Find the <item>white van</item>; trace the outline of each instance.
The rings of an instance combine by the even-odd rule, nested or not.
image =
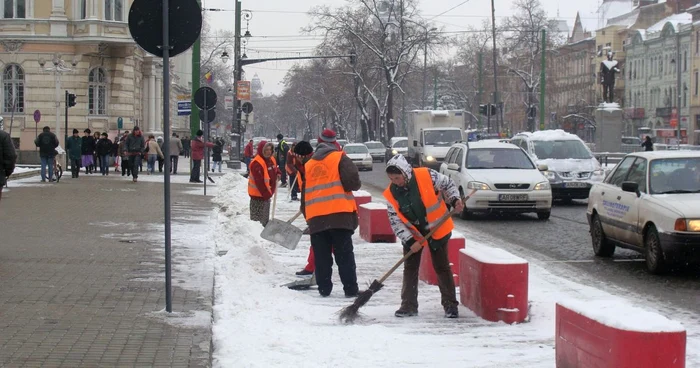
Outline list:
[[[512,138],[511,143],[520,147],[532,157],[538,165],[547,165],[547,170],[543,172],[550,182],[553,198],[568,201],[575,199],[587,199],[593,183],[600,182],[604,179],[605,173],[600,164],[594,157],[591,151],[580,138],[576,135],[558,129],[539,131],[533,133],[527,132],[519,133]]]

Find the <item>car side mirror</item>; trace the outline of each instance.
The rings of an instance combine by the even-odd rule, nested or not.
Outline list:
[[[538,170],[541,171],[547,171],[549,170],[548,165],[544,164],[540,164],[539,166],[538,164]]]
[[[623,182],[621,188],[623,190],[621,191],[635,193],[638,197],[642,194],[639,192],[639,184],[635,182],[631,182],[627,181],[628,182]]]
[[[450,170],[457,171],[461,171],[461,169],[459,165],[455,163],[451,163],[447,165],[447,169]]]
[[[418,141],[416,140],[413,141],[413,146],[416,147],[418,146]]]

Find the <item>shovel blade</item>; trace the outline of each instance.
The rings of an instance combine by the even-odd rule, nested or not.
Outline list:
[[[302,230],[291,224],[277,219],[271,219],[265,227],[260,236],[264,239],[282,246],[291,250],[294,250],[302,237]]]

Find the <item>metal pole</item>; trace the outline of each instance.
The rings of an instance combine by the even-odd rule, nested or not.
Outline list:
[[[478,108],[481,104],[482,99],[483,95],[483,53],[479,51],[478,56],[478,95],[476,107]],[[479,114],[477,119],[478,129],[481,129],[481,115]]]
[[[171,209],[170,196],[171,192],[170,173],[170,143],[164,143],[165,168],[164,179],[164,211],[165,217],[164,221],[165,243],[165,271],[166,293],[166,311],[172,313],[172,296],[171,273]],[[163,132],[165,137],[169,139],[170,133],[170,75],[169,15],[169,4],[170,0],[162,0],[163,4],[163,43],[162,45],[163,53]]]
[[[194,92],[200,88],[200,57],[201,51],[200,42],[200,38],[197,38],[192,48],[192,77],[191,81],[192,85],[191,96],[191,107],[196,106],[194,102]],[[199,124],[200,122],[198,109],[192,108],[190,115],[190,138],[196,137],[196,133],[199,128]],[[197,0],[201,8],[201,0]],[[191,155],[190,157],[190,163],[191,161]]]
[[[539,122],[539,129],[544,131],[545,127],[545,89],[546,77],[545,75],[546,59],[545,55],[546,51],[546,30],[542,29],[541,34],[542,32],[541,64],[540,83],[540,87]]]
[[[498,93],[497,70],[497,59],[496,36],[495,9],[495,5],[494,0],[491,0],[492,14],[492,42],[493,54],[494,88],[493,102],[496,105],[499,111],[500,109],[498,103]],[[499,132],[498,121],[498,116],[496,119],[496,132]]]
[[[242,133],[241,124],[241,114],[240,110],[241,102],[239,98],[237,87],[238,81],[242,80],[242,62],[240,58],[241,56],[241,21],[242,5],[241,1],[237,0],[235,6],[235,22],[234,57],[235,62],[234,83],[234,108],[235,124],[232,125],[232,129],[235,129],[238,135],[236,139],[237,145],[236,150],[237,154],[236,157],[240,162],[241,152]]]
[[[682,137],[681,134],[681,69],[683,64],[681,59],[680,36],[679,29],[680,31],[680,23],[677,29],[676,37],[677,57],[676,69],[677,67],[677,112],[676,116],[677,124],[677,142],[679,149],[681,142]]]
[[[60,81],[60,75],[58,70],[58,66],[55,66],[54,72],[55,78],[55,106],[56,126],[55,133],[57,137],[60,137],[60,88],[61,90]]]
[[[434,74],[434,79],[433,83],[434,83],[433,110],[437,110],[437,69],[435,69]]]
[[[203,92],[204,98],[204,123],[202,124],[204,129],[204,157],[203,161],[204,173],[204,194],[206,197],[207,193],[208,161],[209,160],[208,149],[207,145],[209,132],[208,121],[208,114],[207,95],[207,91],[205,88]]]
[[[64,135],[64,149],[67,148],[68,130],[68,99],[69,93],[66,89],[65,93],[65,97],[64,101],[65,105],[65,124],[64,128],[65,132]],[[67,169],[67,164],[65,166]],[[38,132],[38,128],[37,126],[37,130]]]
[[[426,36],[424,47],[423,77],[422,98],[422,103],[421,110],[425,109],[426,105],[426,94],[427,72],[427,44],[428,32],[426,28]]]

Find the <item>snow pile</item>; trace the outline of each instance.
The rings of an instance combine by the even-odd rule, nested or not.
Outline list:
[[[371,197],[371,194],[368,192],[363,190],[359,190],[357,191],[353,191],[353,195],[356,197]]]
[[[16,167],[13,172],[13,175],[29,172],[39,171],[41,169],[38,167]]]
[[[526,260],[516,256],[502,249],[498,248],[489,247],[470,242],[469,246],[464,249],[461,249],[460,252],[465,254],[477,261],[487,264],[509,265],[514,264],[528,264]]]
[[[686,330],[681,323],[669,319],[657,313],[651,312],[634,306],[626,302],[618,300],[595,300],[591,301],[571,300],[565,300],[558,303],[561,305],[573,311],[610,327],[622,330],[640,332],[681,332]]]
[[[559,129],[553,130],[546,130],[538,131],[531,133],[530,138],[531,140],[542,141],[547,141],[570,140],[580,140],[579,136],[569,133],[568,133],[563,130]]]

